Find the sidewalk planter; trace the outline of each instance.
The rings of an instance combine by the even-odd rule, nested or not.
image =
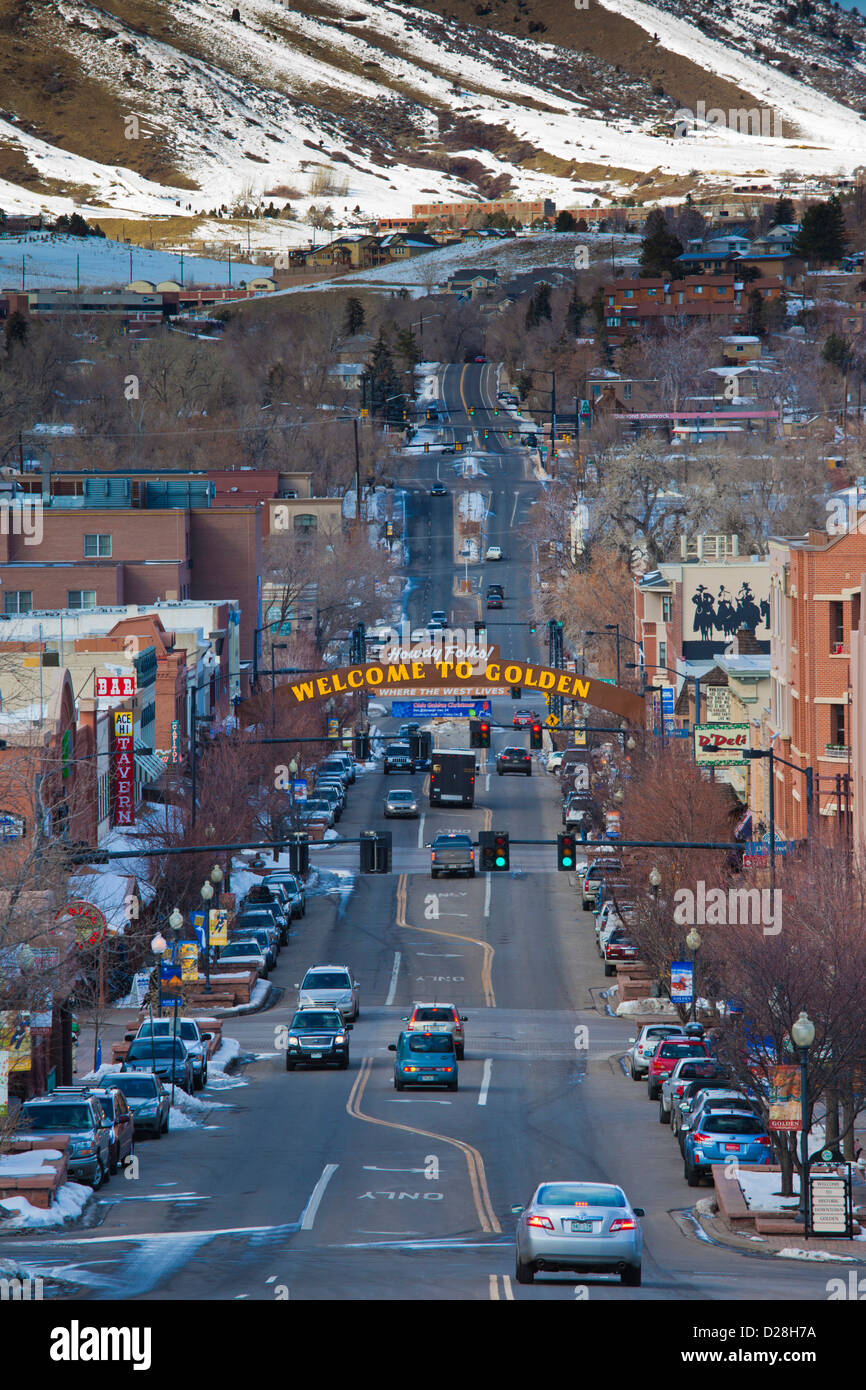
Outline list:
[[[49,1140],[19,1140],[12,1143],[7,1154],[0,1156],[0,1198],[23,1197],[35,1207],[48,1210],[54,1203],[58,1189],[67,1181],[67,1150],[69,1141],[67,1136],[53,1137]],[[33,1154],[32,1171],[25,1171],[31,1166],[27,1161],[27,1154]],[[38,1155],[44,1150],[53,1156],[40,1159]]]

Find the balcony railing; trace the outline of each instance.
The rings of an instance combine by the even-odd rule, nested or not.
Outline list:
[[[848,745],[826,743],[825,746],[825,753],[826,757],[834,759],[842,759],[847,760],[850,756],[851,750]]]

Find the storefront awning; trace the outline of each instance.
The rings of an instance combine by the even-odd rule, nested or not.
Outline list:
[[[134,752],[135,778],[140,783],[150,783],[156,781],[165,771],[165,763],[156,753],[149,749],[143,748],[136,748]]]

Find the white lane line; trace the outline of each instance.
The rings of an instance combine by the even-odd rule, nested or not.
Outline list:
[[[520,494],[518,490],[515,490],[514,497],[514,503],[510,521],[509,527],[513,527],[515,520],[516,511],[518,506]]]
[[[506,1300],[514,1301],[514,1296],[511,1279],[510,1275],[503,1275],[502,1277],[505,1295]]]
[[[491,898],[491,885],[492,883],[491,876],[488,872],[486,876],[485,887],[484,912],[484,917],[488,918],[490,914]]]
[[[394,963],[388,993],[384,1005],[389,1006],[393,1004],[394,1000],[402,957],[400,952],[395,952]]]
[[[324,1170],[311,1195],[302,1215],[300,1226],[301,1230],[312,1230],[316,1215],[327,1185],[339,1166],[335,1164],[330,1164],[325,1166]]]
[[[452,1101],[423,1097],[415,1098],[395,1099],[387,1099],[386,1103],[412,1104],[419,1103],[434,1103],[442,1105],[451,1105]]]
[[[492,1058],[487,1058],[484,1062],[482,1076],[482,1080],[478,1100],[478,1106],[486,1106],[491,1076],[492,1066]]]
[[[498,1276],[494,1274],[489,1274],[489,1297],[491,1301],[496,1301],[500,1299],[498,1281]]]
[[[490,775],[489,771],[486,775],[485,784],[485,793],[489,793],[490,789]]]
[[[422,813],[420,817],[419,825],[417,849],[425,848],[423,835],[424,833],[424,826],[426,813]]]

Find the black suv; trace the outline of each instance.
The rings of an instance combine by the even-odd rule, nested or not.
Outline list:
[[[532,776],[532,762],[530,754],[526,749],[515,747],[506,747],[497,755],[496,762],[497,774],[501,776],[510,773],[524,774],[528,776]]]
[[[411,748],[409,744],[404,742],[396,743],[389,744],[385,751],[383,771],[386,775],[393,771],[408,773],[414,772],[414,762],[411,755]]]
[[[67,1155],[68,1171],[70,1179],[84,1181],[97,1190],[106,1179],[111,1167],[112,1126],[98,1099],[90,1094],[87,1088],[63,1088],[62,1096],[56,1093],[24,1102],[18,1116],[19,1138],[69,1135]]]
[[[297,1011],[289,1028],[286,1056],[286,1071],[293,1071],[300,1062],[323,1065],[336,1063],[341,1070],[349,1067],[349,1043],[348,1032],[352,1030],[353,1024],[344,1022],[339,1011],[334,1009],[308,1008]]]

